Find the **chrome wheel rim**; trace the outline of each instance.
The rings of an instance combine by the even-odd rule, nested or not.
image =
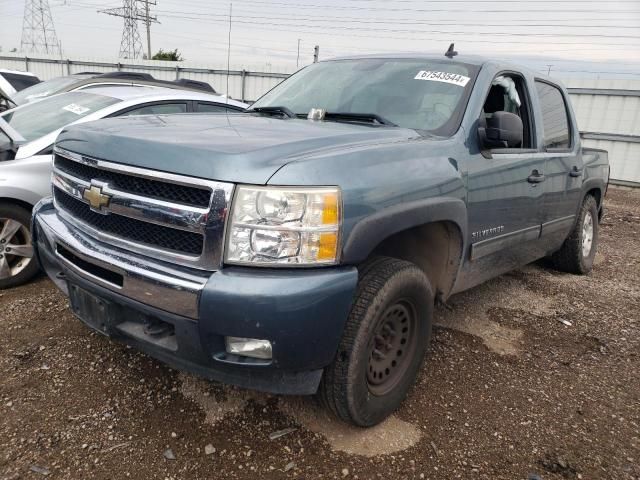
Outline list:
[[[591,212],[587,212],[583,221],[582,230],[582,253],[583,257],[588,257],[590,254],[592,249],[594,233],[594,229],[593,218]]]
[[[31,262],[33,258],[33,250],[29,228],[14,219],[8,218],[0,218],[0,280],[2,280],[14,277],[24,270]]]

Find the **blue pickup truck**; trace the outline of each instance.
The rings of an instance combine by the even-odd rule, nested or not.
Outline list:
[[[32,229],[37,258],[52,280],[69,296],[72,311],[92,329],[131,345],[171,365],[217,381],[280,394],[317,394],[322,403],[341,420],[362,426],[376,425],[400,405],[417,375],[429,343],[434,304],[486,280],[546,256],[561,270],[586,275],[593,265],[609,172],[607,152],[583,148],[567,92],[558,82],[511,64],[449,53],[445,56],[387,55],[344,58],[311,64],[275,87],[244,113],[116,118],[67,127],[56,140],[53,176],[53,196],[35,206]]]

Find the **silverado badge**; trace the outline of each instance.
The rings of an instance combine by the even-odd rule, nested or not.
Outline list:
[[[505,227],[502,225],[484,229],[472,233],[472,241],[478,241],[491,236],[504,232]]]
[[[111,196],[102,193],[102,186],[93,184],[89,188],[85,188],[82,195],[83,199],[88,202],[92,210],[97,211],[101,213],[105,213],[101,208],[108,206],[111,199]]]

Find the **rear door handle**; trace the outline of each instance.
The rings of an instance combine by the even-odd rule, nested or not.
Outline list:
[[[533,170],[526,180],[530,183],[531,183],[535,184],[543,182],[545,179],[545,175],[538,172],[538,170]]]
[[[580,170],[575,166],[573,166],[571,171],[569,173],[570,176],[573,177],[577,177],[581,176],[583,172],[582,172],[581,168]]]

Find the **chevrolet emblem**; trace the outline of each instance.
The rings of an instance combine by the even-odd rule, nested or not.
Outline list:
[[[83,199],[87,201],[93,210],[102,211],[102,208],[108,206],[111,199],[111,196],[102,193],[102,188],[103,187],[91,184],[90,188],[85,188],[83,192]]]

